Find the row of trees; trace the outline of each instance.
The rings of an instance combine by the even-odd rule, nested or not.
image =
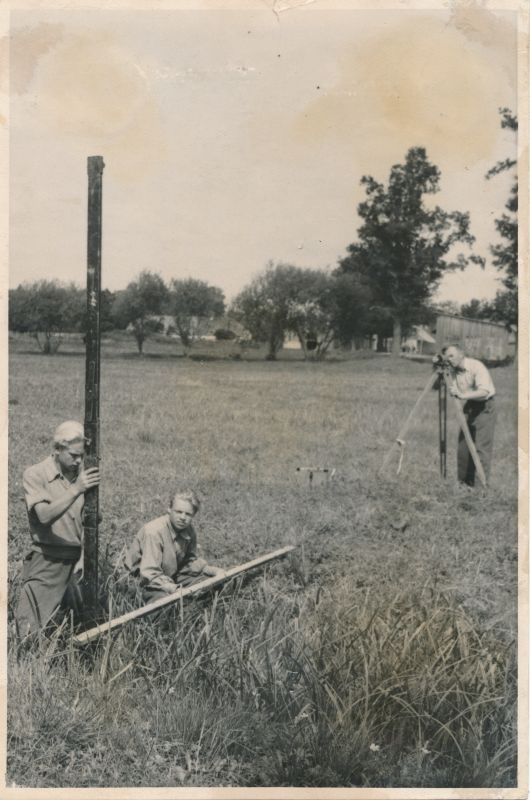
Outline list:
[[[303,269],[287,264],[270,262],[264,271],[239,293],[228,311],[249,333],[254,340],[268,343],[267,357],[273,360],[288,334],[297,336],[307,357],[309,350],[321,358],[332,342],[349,343],[357,339],[376,334],[380,340],[393,336],[393,352],[399,355],[401,339],[413,325],[432,321],[432,298],[445,272],[464,269],[470,261],[484,265],[484,259],[473,253],[468,212],[446,211],[428,200],[439,191],[440,170],[429,162],[424,147],[409,149],[403,164],[393,166],[386,186],[367,175],[361,179],[367,195],[357,208],[361,222],[356,238],[333,271]],[[200,280],[172,280],[168,286],[157,273],[143,272],[122,291],[102,293],[102,330],[131,328],[141,354],[145,339],[160,327],[160,315],[169,315],[184,346],[189,348],[214,318],[226,312],[223,291]],[[34,332],[46,353],[57,349],[60,331],[84,329],[84,292],[73,285],[61,285],[53,281],[42,281],[36,284],[20,286],[10,292],[9,329]],[[504,287],[492,302],[474,300],[462,308],[462,314],[514,324],[517,318],[517,180],[515,176],[504,214],[495,223],[502,242],[491,247],[494,266],[501,271]],[[501,172],[514,169],[515,161],[508,159],[495,165],[485,176],[488,180]],[[517,131],[517,120],[508,109],[501,109],[501,126]]]
[[[187,348],[192,346],[194,340],[203,334],[209,321],[224,314],[225,308],[225,299],[222,290],[203,281],[192,279],[172,280],[168,287],[160,275],[149,272],[142,272],[138,278],[127,286],[125,290],[117,293],[113,308],[113,317],[118,328],[124,328],[131,326],[138,345],[139,352],[142,353],[144,340],[152,333],[160,329],[159,315],[169,315],[174,321],[174,327],[183,345]]]
[[[306,357],[311,350],[317,358],[323,357],[333,341],[345,344],[375,332],[381,332],[379,321],[370,309],[370,296],[368,287],[355,277],[311,269],[303,269],[287,264],[274,264],[270,262],[264,271],[247,286],[235,299],[230,310],[231,315],[247,329],[254,340],[268,343],[267,358],[274,359],[288,333],[297,337]]]
[[[375,312],[369,310],[369,291],[360,281],[348,275],[331,274],[322,270],[303,269],[287,264],[271,264],[241,292],[230,307],[228,316],[234,322],[239,322],[253,341],[268,343],[268,358],[274,358],[289,333],[297,336],[306,355],[312,349],[319,358],[326,352],[332,341],[350,342],[354,337],[362,337],[375,331],[388,336]],[[224,295],[220,289],[197,279],[173,280],[168,286],[158,273],[143,272],[123,290],[115,292],[103,290],[101,305],[101,327],[103,332],[115,329],[128,329],[134,336],[141,354],[146,338],[163,330],[177,333],[183,345],[188,348],[211,327],[211,323],[226,313]],[[31,284],[23,284],[9,292],[9,327],[11,331],[32,333],[35,337],[44,353],[56,352],[64,332],[84,332],[86,319],[86,296],[84,290],[73,284],[62,284],[56,281],[41,281]],[[171,322],[169,327],[162,322],[169,317]]]
[[[173,328],[178,334],[185,347],[190,347],[195,339],[200,336],[209,320],[223,314],[225,310],[223,291],[202,281],[192,279],[174,280],[167,286],[160,275],[145,270],[124,289],[114,293],[108,290],[102,291],[100,313],[101,328],[103,332],[115,329],[130,329],[136,340],[139,352],[142,353],[146,338],[162,329],[161,316],[168,315],[173,319]],[[62,284],[57,281],[41,281],[30,284],[23,284],[9,292],[9,330],[17,332],[29,332],[35,336],[43,352],[54,353],[59,346],[62,334],[66,332],[84,332],[86,325],[86,292],[74,284]]]
[[[360,345],[365,338],[377,336],[379,349],[384,349],[385,340],[393,336],[395,323],[391,313],[376,302],[370,282],[361,274],[338,267],[334,272],[301,268],[287,264],[270,262],[262,273],[240,292],[228,309],[223,323],[244,330],[251,340],[267,344],[267,359],[275,359],[287,336],[296,336],[306,357],[322,358],[332,343]],[[212,329],[212,320],[217,322],[226,311],[223,293],[218,288],[196,280],[172,281],[168,287],[159,274],[144,271],[123,290],[113,293],[108,290],[102,291],[101,324],[103,332],[128,329],[134,337],[141,354],[146,338],[158,332],[177,333],[185,348],[190,348],[195,340]],[[9,315],[10,330],[33,333],[44,353],[57,351],[63,332],[84,332],[86,316],[86,292],[73,284],[63,285],[55,281],[41,281],[30,285],[22,285],[10,292]],[[405,335],[413,324],[434,322],[438,310],[489,320],[503,320],[497,302],[473,300],[462,306],[449,301],[434,307],[426,303],[401,323]],[[235,333],[222,329],[216,331],[217,338],[236,337]]]

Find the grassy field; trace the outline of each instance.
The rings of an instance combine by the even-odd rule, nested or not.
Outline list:
[[[111,342],[103,347],[101,545],[103,573],[143,522],[165,511],[169,491],[176,486],[193,487],[204,500],[197,527],[205,558],[226,568],[287,544],[297,544],[296,556],[262,570],[251,580],[229,584],[216,595],[167,611],[156,624],[146,619],[89,649],[78,649],[64,630],[42,653],[17,653],[11,636],[9,658],[8,782],[24,786],[513,786],[516,782],[516,614],[517,564],[516,375],[513,366],[493,370],[499,412],[490,490],[460,491],[454,483],[456,425],[450,413],[449,478],[443,483],[438,474],[436,393],[428,397],[408,438],[401,475],[395,476],[395,462],[383,476],[377,474],[382,460],[430,373],[429,365],[381,357],[340,359],[308,364],[289,354],[286,361],[219,360],[164,357],[168,347],[149,343],[143,359]],[[50,434],[60,421],[83,416],[84,359],[73,344],[46,358],[17,340],[10,361],[10,487],[9,532],[10,610],[18,593],[21,559],[29,543],[21,487],[22,470],[48,454]],[[337,469],[333,481],[310,488],[298,466],[323,466]]]

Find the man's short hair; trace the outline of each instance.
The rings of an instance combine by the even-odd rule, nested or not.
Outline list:
[[[194,513],[198,512],[200,508],[200,501],[197,495],[191,490],[176,490],[171,493],[169,503],[169,509],[173,508],[174,503],[177,499],[186,501],[190,503],[194,509]]]
[[[53,438],[54,448],[64,448],[79,442],[85,443],[84,429],[82,424],[76,421],[69,420],[60,424],[55,431]]]
[[[442,354],[445,354],[450,347],[453,347],[457,349],[461,352],[463,353],[464,351],[462,344],[457,341],[453,341],[455,342],[448,342],[444,344],[441,350]]]

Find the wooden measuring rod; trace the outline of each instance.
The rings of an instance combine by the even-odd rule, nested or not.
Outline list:
[[[227,570],[223,576],[215,576],[188,587],[184,588],[128,613],[76,635],[73,640],[80,644],[85,644],[96,639],[100,636],[110,632],[133,620],[146,616],[179,601],[183,598],[213,587],[247,571],[288,554],[294,550],[295,546],[287,546],[281,549],[263,555],[255,559]]]

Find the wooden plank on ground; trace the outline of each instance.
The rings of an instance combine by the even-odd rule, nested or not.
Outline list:
[[[294,550],[295,546],[287,546],[278,550],[263,555],[250,561],[227,570],[224,575],[212,577],[193,585],[179,590],[162,598],[95,627],[74,636],[74,641],[80,644],[85,644],[96,639],[100,636],[110,632],[133,620],[144,617],[165,607],[173,604],[185,597],[213,587],[249,570],[281,557]]]

